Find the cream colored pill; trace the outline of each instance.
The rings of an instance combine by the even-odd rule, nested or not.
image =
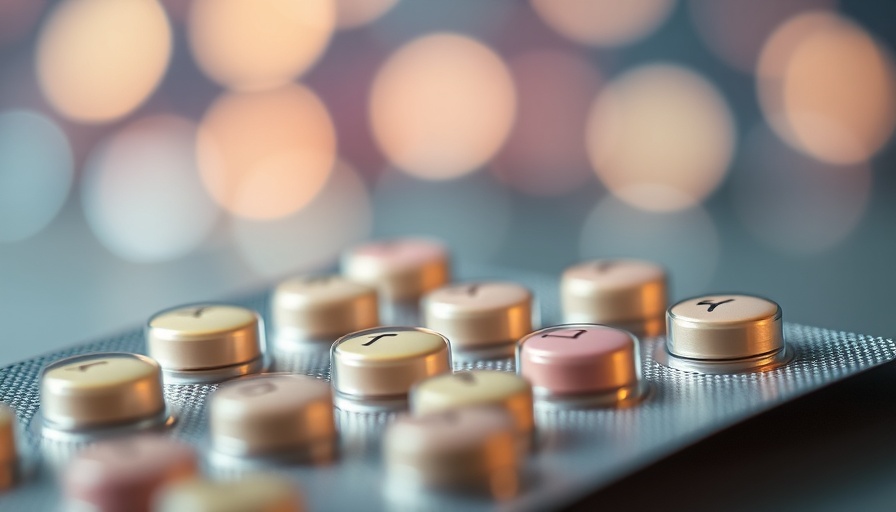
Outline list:
[[[256,474],[237,481],[221,482],[212,482],[204,480],[193,480],[176,483],[163,489],[156,498],[153,510],[157,512],[300,512],[305,510],[302,498],[297,488],[290,482],[279,476],[270,474]]]
[[[493,406],[506,410],[513,419],[519,433],[529,433],[534,429],[533,398],[531,385],[522,377],[509,372],[482,370],[475,370],[433,377],[418,384],[412,391],[410,399],[410,407],[413,414],[421,415],[471,406]]]
[[[561,300],[565,322],[607,324],[627,329],[638,335],[651,336],[660,334],[664,327],[664,316],[666,308],[667,278],[663,268],[651,262],[631,259],[602,259],[584,262],[568,268],[561,277]]]
[[[15,431],[16,419],[16,415],[14,410],[6,404],[0,403],[0,490],[8,489],[14,485],[16,478],[18,459],[18,453],[16,445],[16,436]]]
[[[532,294],[524,286],[507,282],[475,282],[445,286],[428,294],[422,300],[425,326],[445,335],[450,340],[455,350],[475,349],[504,344],[511,344],[532,330]]]
[[[101,353],[70,358],[55,362],[46,368],[42,376],[40,392],[43,420],[48,427],[66,430],[87,427],[107,426],[137,421],[157,416],[165,410],[160,366],[153,360],[137,354],[117,353]]]
[[[295,375],[263,375],[228,382],[220,386],[210,399],[210,421],[211,439],[214,449],[222,453],[239,456],[248,455],[272,455],[284,456],[291,453],[298,458],[316,461],[330,459],[334,453],[336,433],[330,384],[312,377]]]
[[[389,301],[416,301],[425,293],[441,286],[450,281],[450,260],[447,249],[440,243],[431,240],[415,238],[402,238],[369,243],[355,248],[345,254],[342,261],[343,272],[347,277],[377,287],[382,299]]]
[[[301,339],[317,339],[328,338],[332,340],[348,333],[377,326],[379,322],[376,289],[371,286],[359,283],[337,275],[294,277],[281,283],[275,290],[272,300],[272,313],[275,326],[279,333],[285,333]]]
[[[781,350],[784,346],[782,315],[781,308],[777,303],[761,297],[739,294],[725,295],[708,295],[685,300],[673,305],[669,310],[667,316],[669,336],[667,340],[667,349],[673,356],[703,360],[719,360],[749,358]]]
[[[382,327],[356,332],[341,338],[334,343],[331,354],[333,369],[332,381],[335,391],[360,398],[406,395],[413,384],[429,377],[451,371],[451,365],[448,340],[443,336],[427,329],[408,327]]]
[[[519,471],[521,462],[517,449],[517,437],[513,420],[502,409],[473,407],[398,419],[389,426],[384,435],[383,446],[384,465],[391,484],[403,491],[411,491],[414,484],[425,488],[472,491],[485,491],[495,497],[503,498],[515,495],[519,487]]]
[[[245,364],[262,356],[260,317],[253,311],[242,307],[216,304],[190,306],[164,311],[151,318],[147,326],[146,337],[149,354],[166,370],[203,370]]]

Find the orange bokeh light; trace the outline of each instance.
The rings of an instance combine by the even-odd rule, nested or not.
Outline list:
[[[765,45],[758,64],[757,76],[760,102],[766,118],[778,134],[792,146],[822,161],[838,164],[856,163],[866,160],[879,150],[892,134],[896,118],[896,86],[892,62],[883,49],[858,25],[831,12],[814,11],[794,17],[778,28]]]
[[[731,113],[726,102],[713,85],[695,73],[679,66],[655,64],[629,71],[606,86],[591,106],[586,136],[586,141],[592,165],[598,176],[613,194],[632,205],[648,210],[661,211],[680,210],[697,204],[712,192],[722,180],[732,157],[735,141],[735,129]]]
[[[239,216],[258,219],[278,218],[297,211],[314,198],[326,181],[335,159],[336,138],[332,122],[326,108],[312,91],[300,85],[291,85],[270,91],[225,94],[215,101],[202,120],[197,143],[197,156],[202,178],[212,197],[227,210]]]
[[[571,191],[593,177],[582,135],[587,121],[588,108],[600,85],[600,76],[587,60],[574,53],[542,50],[525,53],[509,63],[518,88],[519,104],[516,124],[507,142],[491,167],[502,180],[517,189],[532,195],[560,195]]]
[[[207,75],[224,86],[240,90],[255,90],[279,86],[300,75],[312,66],[327,46],[335,25],[336,11],[333,0],[268,0],[261,2],[254,0],[196,0],[190,13],[189,24],[190,43],[196,60]]]
[[[439,33],[414,40],[394,53],[376,75],[370,98],[370,113],[373,132],[380,147],[391,161],[405,171],[426,179],[450,179],[471,171],[482,165],[500,149],[513,124],[516,96],[512,77],[500,57],[482,43],[468,37],[447,33]]]
[[[172,41],[170,25],[161,5],[154,0],[68,0],[58,5],[44,25],[40,35],[36,54],[38,78],[42,91],[52,105],[62,114],[74,120],[97,123],[113,120],[125,115],[141,105],[158,85],[170,60]]]
[[[768,37],[781,22],[798,13],[809,9],[834,6],[836,0],[752,0],[748,2],[741,0],[689,0],[688,7],[698,32],[704,40],[708,49],[736,68],[744,72],[753,73],[762,47]]]
[[[532,5],[543,20],[557,32],[579,43],[600,46],[619,46],[629,44],[646,36],[660,25],[669,15],[674,5],[674,0],[531,0]]]

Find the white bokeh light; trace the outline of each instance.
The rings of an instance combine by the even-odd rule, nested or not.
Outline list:
[[[322,189],[311,202],[292,214],[271,220],[260,220],[238,217],[232,217],[233,236],[237,242],[239,251],[246,263],[259,275],[270,278],[278,278],[293,273],[319,270],[334,264],[342,250],[368,237],[371,227],[371,206],[368,192],[358,173],[346,163],[338,162],[332,171]]]
[[[86,165],[82,185],[82,203],[85,214],[93,232],[110,251],[128,261],[146,263],[172,260],[191,252],[203,242],[214,226],[219,210],[202,185],[196,166],[194,155],[196,128],[194,124],[178,117],[165,115],[145,118],[128,125],[98,146],[91,155]]]
[[[0,113],[0,242],[14,242],[33,236],[49,224],[63,206],[72,184],[73,176],[73,164],[71,148],[65,135],[55,123],[39,113],[23,110],[13,110]]]

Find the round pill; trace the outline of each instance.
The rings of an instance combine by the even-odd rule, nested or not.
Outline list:
[[[165,408],[160,366],[153,360],[142,355],[123,353],[101,353],[69,358],[54,362],[45,369],[41,378],[40,397],[43,420],[47,427],[63,430],[74,430],[82,428],[103,427],[145,420],[163,415]]]
[[[6,404],[0,403],[0,490],[6,489],[14,485],[16,477],[18,461],[18,454],[16,446],[16,437],[15,433],[16,417],[15,411]]]
[[[406,396],[412,385],[426,378],[451,371],[449,341],[443,336],[428,329],[409,327],[382,327],[352,333],[337,340],[331,349],[332,371],[332,385],[337,392],[362,399],[379,397]]]
[[[667,281],[666,273],[662,267],[652,262],[629,259],[602,259],[584,262],[566,269],[561,278],[561,298],[564,320],[570,323],[589,323],[608,324],[627,329],[639,335],[651,336],[661,334],[664,327],[664,314],[666,309]]]
[[[531,385],[523,378],[515,374],[501,371],[476,370],[461,372],[433,377],[419,383],[412,391],[410,401],[410,409],[416,416],[470,406],[493,406],[504,410],[513,418],[517,431],[525,435],[530,433],[534,427],[533,398]]]
[[[279,476],[271,474],[255,474],[236,481],[216,482],[196,479],[179,482],[163,488],[155,500],[154,512],[302,512],[305,508],[299,491],[292,483]]]
[[[377,287],[382,299],[389,301],[416,301],[425,293],[443,285],[450,280],[450,260],[447,249],[440,243],[431,240],[415,238],[402,238],[365,244],[348,251],[344,256],[342,262],[343,273],[349,278]]]
[[[511,345],[532,329],[532,294],[528,289],[515,283],[503,282],[477,282],[473,283],[450,285],[431,292],[422,299],[425,326],[445,335],[450,340],[454,350],[480,349],[502,345]]]
[[[319,461],[331,459],[335,451],[336,433],[333,410],[333,401],[329,384],[313,377],[283,374],[255,376],[223,383],[210,399],[210,425],[212,445],[218,452],[234,456],[255,455],[272,455],[282,456],[291,454],[303,460]]]
[[[637,339],[626,331],[610,327],[586,324],[573,324],[547,328],[530,334],[519,342],[518,371],[537,389],[552,395],[571,395],[612,391],[638,385],[640,375]]]
[[[424,488],[452,490],[485,491],[496,497],[510,497],[519,489],[519,472],[521,461],[516,448],[515,424],[505,412],[497,409],[473,407],[410,417],[402,417],[390,424],[383,436],[384,465],[391,483],[401,491],[410,491],[415,483]]]
[[[784,346],[781,308],[777,303],[761,297],[739,294],[725,295],[708,295],[685,300],[673,305],[667,313],[668,331],[667,348],[669,353],[677,357],[704,360],[720,360],[756,357],[781,350]]]
[[[263,347],[263,330],[259,314],[247,308],[220,304],[206,304],[181,307],[161,312],[150,319],[146,331],[146,339],[149,354],[168,372],[199,372],[232,368],[234,376],[260,370]],[[192,374],[199,380],[218,380],[219,371],[204,372],[209,378],[204,378],[201,373]]]
[[[285,334],[292,338],[305,339],[326,339],[333,340],[348,333],[377,326],[379,322],[376,291],[373,287],[356,282],[337,275],[299,277],[288,279],[276,287],[272,300],[272,312],[274,325],[279,335]]]
[[[193,477],[199,471],[195,453],[189,446],[161,436],[136,436],[105,441],[89,446],[73,458],[65,470],[62,483],[67,503],[73,510],[92,510],[100,512],[132,512],[151,511],[152,495],[164,485]]]

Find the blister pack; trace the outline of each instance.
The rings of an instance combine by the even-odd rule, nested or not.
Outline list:
[[[502,510],[529,511],[559,509],[614,481],[728,426],[838,380],[896,358],[893,340],[783,323],[781,309],[771,300],[739,294],[716,294],[680,301],[670,307],[651,287],[658,281],[637,262],[586,262],[558,277],[493,268],[459,268],[453,282],[433,268],[379,287],[379,306],[371,289],[340,277],[292,279],[274,290],[226,303],[185,306],[158,313],[142,328],[0,369],[0,399],[11,406],[18,420],[16,450],[5,429],[0,443],[9,487],[0,499],[3,510],[141,510],[256,510],[267,504],[286,503],[280,510]],[[382,270],[368,262],[354,261],[342,269],[360,282]],[[420,304],[401,300],[416,287],[432,290]],[[154,383],[164,381],[163,394],[154,394]]]

